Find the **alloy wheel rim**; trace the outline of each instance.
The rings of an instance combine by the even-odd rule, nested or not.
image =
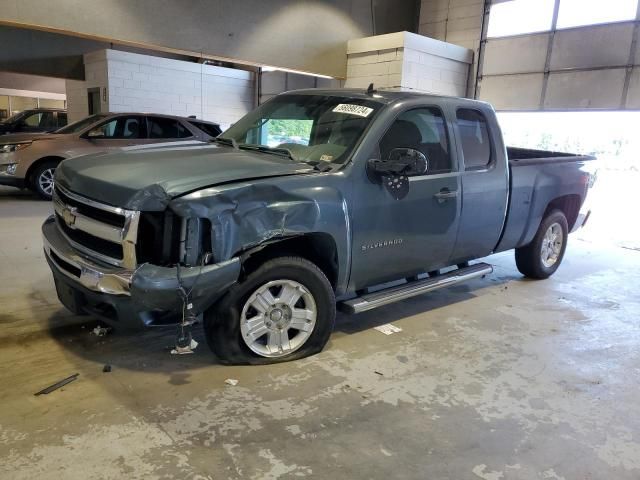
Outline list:
[[[263,357],[274,358],[286,356],[294,352],[303,346],[311,335],[316,325],[317,313],[317,307],[314,297],[305,286],[293,280],[283,279],[268,282],[257,288],[246,301],[241,312],[241,332],[243,340],[249,349],[258,355]]]
[[[560,224],[554,223],[546,231],[542,241],[541,253],[541,261],[545,267],[549,268],[556,264],[560,256],[564,239],[564,235]]]
[[[44,193],[50,196],[52,195],[54,186],[54,175],[55,169],[50,168],[43,171],[38,178],[38,182],[41,189]]]

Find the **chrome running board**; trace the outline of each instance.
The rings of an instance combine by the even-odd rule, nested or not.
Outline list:
[[[492,273],[493,269],[491,265],[484,263],[479,263],[466,267],[457,269],[447,273],[433,277],[414,281],[360,296],[340,303],[339,307],[341,311],[351,314],[359,313],[419,295],[431,291],[450,286]]]

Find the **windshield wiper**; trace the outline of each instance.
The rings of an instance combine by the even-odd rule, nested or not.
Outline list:
[[[241,144],[237,147],[241,149],[260,151],[261,152],[278,155],[279,156],[284,156],[289,158],[292,160],[297,161],[292,155],[290,150],[284,148],[270,147],[262,145],[246,144]]]
[[[237,149],[239,148],[237,142],[232,138],[225,138],[217,137],[211,140],[216,143],[218,143],[224,145],[234,147],[232,148]]]

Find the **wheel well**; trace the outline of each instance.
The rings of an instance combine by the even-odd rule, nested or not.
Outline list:
[[[578,216],[581,204],[581,199],[579,195],[575,194],[570,194],[554,199],[549,203],[543,216],[544,219],[550,211],[558,209],[562,211],[567,219],[568,227],[570,232]]]
[[[243,269],[245,273],[256,270],[260,265],[269,260],[276,257],[291,255],[305,258],[319,267],[327,277],[335,290],[337,284],[338,270],[337,248],[334,240],[329,234],[319,233],[310,233],[293,237],[274,240],[239,255],[243,258]]]
[[[32,175],[36,168],[40,165],[45,162],[52,161],[61,162],[65,158],[54,156],[48,156],[37,160],[29,167],[26,173],[25,177],[25,181],[32,185]]]

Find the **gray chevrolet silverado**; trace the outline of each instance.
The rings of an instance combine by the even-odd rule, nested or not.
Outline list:
[[[485,103],[465,99],[367,90],[306,90],[280,94],[245,116],[210,145],[98,154],[63,161],[55,173],[54,214],[43,224],[44,248],[61,302],[74,313],[93,315],[117,327],[179,325],[179,333],[198,319],[202,319],[208,344],[224,363],[265,363],[295,359],[321,351],[334,326],[336,306],[347,313],[360,312],[491,273],[491,265],[469,261],[514,248],[517,267],[527,277],[541,279],[552,275],[563,260],[569,232],[581,227],[589,215],[583,204],[592,180],[588,163],[594,157],[505,147],[493,108]],[[183,349],[192,339],[180,334]]]

